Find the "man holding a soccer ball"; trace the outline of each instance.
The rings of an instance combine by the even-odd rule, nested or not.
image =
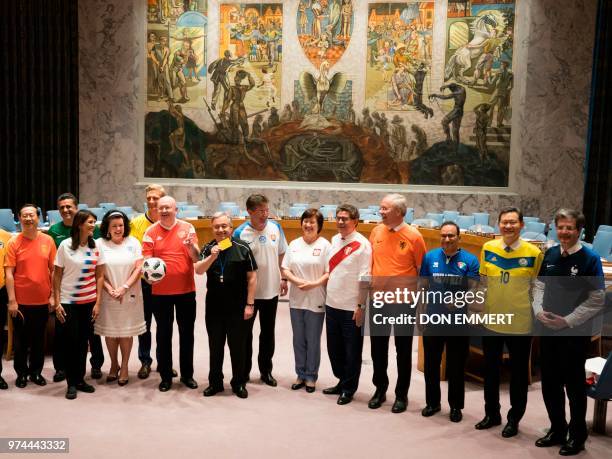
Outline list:
[[[153,257],[163,260],[167,273],[158,281],[154,281],[155,273],[160,274],[164,271],[159,263],[150,263],[149,280],[152,284],[153,301],[155,302],[154,314],[158,329],[157,345],[159,352],[158,368],[161,378],[158,390],[165,392],[172,388],[172,336],[174,309],[179,330],[181,382],[190,389],[198,388],[197,382],[193,379],[194,326],[196,315],[196,301],[193,263],[199,260],[199,251],[196,231],[191,224],[176,218],[177,212],[176,200],[169,196],[164,196],[158,202],[159,220],[148,228],[143,238],[143,255],[146,260]]]

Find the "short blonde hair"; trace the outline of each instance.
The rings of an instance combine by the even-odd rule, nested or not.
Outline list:
[[[163,186],[158,184],[149,184],[145,189],[145,193],[149,193],[151,191],[158,191],[161,193],[161,197],[162,197],[166,196],[166,192]]]

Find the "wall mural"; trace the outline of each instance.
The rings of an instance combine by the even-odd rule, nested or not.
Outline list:
[[[290,3],[219,3],[219,38],[217,56],[206,63],[206,5],[202,2],[149,0],[148,31],[148,112],[145,119],[145,177],[392,184],[418,184],[460,186],[507,186],[509,165],[514,19],[514,0],[448,0],[445,22],[435,21],[436,1],[368,3],[367,17],[354,15],[357,2],[350,0],[295,0],[296,20],[283,24],[283,10]],[[367,42],[354,66],[356,73],[336,70],[351,42],[356,20],[367,29]],[[303,65],[292,70],[297,79],[286,80],[283,100],[283,43],[297,38]],[[433,41],[444,35],[444,58],[433,56]],[[355,78],[363,78],[364,86],[355,85]],[[364,93],[355,93],[355,87],[363,87]]]

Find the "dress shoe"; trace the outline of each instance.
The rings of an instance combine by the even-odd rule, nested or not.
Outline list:
[[[16,387],[21,388],[25,388],[27,385],[27,377],[24,375],[19,375],[17,378],[15,383]]]
[[[485,415],[485,416],[480,422],[475,425],[475,429],[479,430],[483,430],[488,429],[495,426],[501,425],[501,416],[495,416]]]
[[[234,388],[233,389],[233,393],[237,395],[240,398],[244,399],[248,398],[248,392],[245,386],[246,385],[241,385]]]
[[[197,382],[192,378],[185,378],[181,377],[180,380],[180,382],[190,389],[196,389],[198,386]]]
[[[56,370],[56,371],[53,377],[53,382],[60,382],[65,380],[66,378],[65,372],[62,370]]]
[[[270,374],[272,373],[268,373],[266,374],[262,374],[261,377],[262,382],[263,382],[267,385],[272,387],[276,387],[277,386],[277,382],[275,378]]]
[[[87,393],[91,393],[95,392],[95,387],[91,385],[84,382],[81,382],[75,386],[76,388],[76,390]]]
[[[549,447],[557,445],[563,445],[566,443],[566,439],[567,435],[559,434],[551,430],[544,436],[536,440],[535,446],[540,447]]]
[[[304,387],[305,387],[305,382],[301,380],[298,380],[297,382],[291,385],[291,389],[294,390],[298,390]]]
[[[518,433],[518,423],[511,421],[509,421],[505,426],[502,431],[501,435],[505,438],[510,438],[516,436]]]
[[[69,386],[67,389],[65,396],[66,399],[73,400],[77,398],[77,390],[75,386]]]
[[[119,367],[115,372],[109,371],[109,372],[106,378],[106,382],[109,383],[117,381],[120,369]]]
[[[337,404],[340,405],[344,405],[348,404],[353,400],[353,396],[347,392],[342,392],[338,398],[337,400]]]
[[[141,379],[146,379],[150,376],[151,369],[150,365],[146,364],[142,364],[142,365],[137,374],[138,378]]]
[[[46,386],[47,383],[44,377],[43,378],[41,374],[33,374],[35,375],[30,375],[30,381],[39,386]]]
[[[8,385],[4,379],[0,376],[0,390],[6,390],[8,389]],[[2,358],[1,355],[0,358]]]
[[[328,395],[338,395],[341,393],[341,389],[339,384],[336,385],[328,388],[323,389],[323,394]]]
[[[426,407],[422,409],[421,413],[423,417],[429,417],[440,411],[441,411],[441,407],[442,406],[438,405],[434,407],[429,405],[426,405]]]
[[[307,393],[311,393],[315,392],[316,389],[315,384],[314,382],[310,383],[311,382],[307,382],[306,385],[305,389]]]
[[[407,410],[407,400],[402,398],[396,398],[391,409],[392,413],[401,413]]]
[[[96,380],[101,378],[102,376],[102,372],[100,368],[93,368],[92,366],[91,373],[91,378]]]
[[[128,384],[129,380],[129,378],[125,378],[127,379],[118,379],[118,385],[123,387],[124,386]]]
[[[160,392],[166,392],[170,390],[172,385],[172,381],[170,380],[162,380],[159,385],[158,387]]]
[[[579,442],[573,439],[569,439],[559,450],[559,455],[566,456],[571,456],[579,454],[580,452],[584,450],[584,442]]]
[[[449,417],[451,422],[457,423],[461,421],[462,419],[462,413],[460,409],[455,408],[451,408],[450,415]]]
[[[224,387],[220,387],[208,386],[208,387],[204,389],[203,394],[204,397],[208,397],[213,396],[216,394],[224,391]]]
[[[386,401],[386,391],[381,389],[377,389],[374,394],[371,398],[368,403],[368,408],[372,409],[376,409],[380,408],[382,404]]]

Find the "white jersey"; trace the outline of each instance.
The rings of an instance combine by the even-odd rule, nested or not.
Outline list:
[[[316,281],[327,272],[328,255],[331,244],[325,238],[320,237],[311,244],[306,243],[302,237],[300,237],[290,243],[282,263],[282,267],[292,272],[295,276],[308,281]],[[295,284],[291,283],[289,287],[289,303],[291,308],[300,309],[304,309],[319,313],[324,312],[326,293],[325,286],[319,286],[313,289],[304,291],[298,288]]]
[[[64,304],[82,304],[95,302],[98,294],[96,280],[95,276],[96,266],[105,264],[104,254],[100,249],[99,241],[95,240],[96,246],[92,250],[87,246],[80,246],[75,250],[71,250],[72,239],[68,238],[61,242],[58,248],[54,264],[58,267],[63,268],[63,272],[60,289],[60,301]]]
[[[326,305],[341,310],[354,311],[359,301],[359,279],[365,279],[370,275],[372,251],[370,242],[356,230],[344,239],[337,233],[332,239],[328,259],[328,268],[330,275],[327,285],[327,292]]]
[[[236,229],[233,235],[236,239],[242,240],[248,244],[252,251],[258,267],[257,274],[257,283],[255,299],[272,299],[280,294],[280,285],[281,277],[279,263],[279,256],[284,254],[287,248],[287,243],[282,229],[279,223],[273,220],[268,220],[263,230],[259,231],[252,227],[251,222],[246,222]]]

